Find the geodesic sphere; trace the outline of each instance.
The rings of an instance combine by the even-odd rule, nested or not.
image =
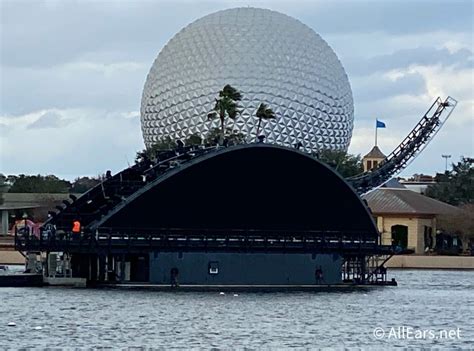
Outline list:
[[[266,141],[289,146],[301,142],[306,151],[315,151],[322,148],[347,150],[352,135],[353,123],[353,102],[351,88],[343,67],[334,52],[324,40],[310,28],[293,18],[271,10],[252,8],[236,8],[213,13],[195,21],[176,34],[161,51],[152,66],[147,78],[142,96],[141,111],[142,130],[145,144],[149,146],[164,137],[169,136],[174,139],[184,139],[194,132],[204,136],[213,128],[221,126],[219,120],[208,120],[207,114],[213,109],[219,91],[228,83],[243,93],[243,99],[239,104],[241,112],[235,120],[226,120],[226,127],[244,134],[249,142],[255,140],[258,122],[255,114],[260,102],[266,103],[276,113],[276,120],[262,121],[261,133],[267,137]]]

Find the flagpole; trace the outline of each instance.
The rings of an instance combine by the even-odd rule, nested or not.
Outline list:
[[[377,125],[377,119],[376,121],[375,136],[375,146],[377,146],[377,128],[378,130]]]

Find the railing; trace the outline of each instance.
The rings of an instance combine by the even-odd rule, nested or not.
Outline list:
[[[384,252],[382,251],[365,256],[354,254],[349,254],[344,257],[342,268],[342,278],[345,283],[367,284],[372,285],[398,285],[394,280],[390,281],[387,280],[387,270],[385,264],[394,254],[393,250],[388,252],[388,250]]]
[[[15,246],[18,251],[56,251],[92,253],[99,251],[105,251],[113,253],[138,253],[158,251],[224,251],[253,252],[257,251],[270,252],[307,252],[311,253],[322,252],[342,253],[346,252],[367,254],[374,253],[391,252],[392,248],[379,245],[379,238],[367,233],[358,232],[346,233],[323,231],[289,231],[267,230],[217,230],[156,229],[152,230],[136,232],[124,231],[120,232],[104,230],[100,232],[75,234],[68,232],[42,232],[39,237],[20,235],[15,235]]]

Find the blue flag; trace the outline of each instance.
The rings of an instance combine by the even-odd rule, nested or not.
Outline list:
[[[377,118],[376,121],[376,128],[386,128],[386,126],[384,122],[380,121]]]

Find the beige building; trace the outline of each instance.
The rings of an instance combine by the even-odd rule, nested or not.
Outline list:
[[[364,172],[370,171],[373,169],[378,167],[378,166],[386,157],[377,146],[374,146],[370,152],[363,157],[363,164]]]
[[[395,245],[405,248],[414,250],[416,254],[424,254],[427,248],[434,248],[436,241],[436,218],[438,215],[458,212],[458,208],[409,190],[397,183],[397,187],[383,187],[375,190],[363,196],[367,201],[376,221],[379,230],[382,236],[382,244],[387,245]]]

